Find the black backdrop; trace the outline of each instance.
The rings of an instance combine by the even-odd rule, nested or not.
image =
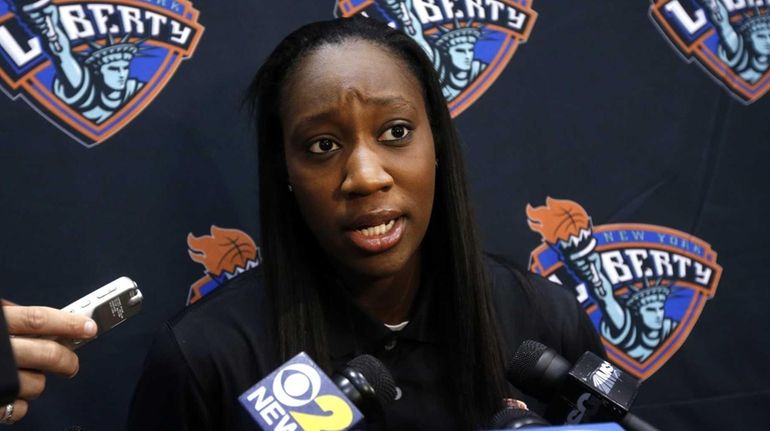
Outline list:
[[[767,281],[770,235],[767,220],[770,174],[770,95],[745,107],[698,67],[684,61],[654,25],[646,1],[541,1],[532,5],[539,15],[529,41],[521,47],[491,88],[455,120],[465,147],[475,206],[486,249],[508,255],[524,267],[541,238],[526,226],[525,204],[541,205],[547,195],[577,201],[592,215],[594,225],[637,222],[664,226],[687,232],[711,244],[724,271],[719,287],[681,350],[644,384],[636,403],[637,413],[664,429],[767,428],[766,408],[770,405],[770,374],[763,368],[770,355]],[[190,285],[203,276],[202,267],[188,258],[186,236],[208,234],[211,225],[242,229],[259,242],[255,151],[253,134],[239,104],[242,93],[262,59],[284,34],[304,23],[332,17],[334,0],[279,2],[233,0],[193,2],[205,31],[194,56],[183,63],[163,91],[134,121],[103,143],[88,150],[61,132],[23,102],[0,95],[0,167],[3,171],[0,255],[3,296],[16,302],[60,307],[122,274],[137,279],[146,299],[142,315],[82,349],[80,374],[71,381],[51,377],[46,392],[16,429],[59,430],[77,424],[87,431],[121,429],[135,381],[155,329],[184,306]]]

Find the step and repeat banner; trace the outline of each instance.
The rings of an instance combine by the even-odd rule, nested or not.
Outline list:
[[[175,0],[0,0],[0,167],[3,171],[0,255],[3,297],[19,303],[61,307],[123,274],[137,281],[145,297],[143,313],[81,349],[81,372],[72,380],[50,378],[47,390],[16,428],[34,430],[114,430],[122,427],[146,350],[161,323],[238,275],[260,265],[255,139],[241,99],[261,61],[284,35],[306,22],[360,14],[405,31],[428,53],[441,78],[445,97],[461,136],[468,164],[474,205],[486,249],[572,290],[595,326],[613,363],[644,381],[634,411],[662,429],[766,428],[764,409],[770,404],[769,342],[770,168],[770,2],[759,0],[638,0],[634,1],[430,0],[197,1]]]

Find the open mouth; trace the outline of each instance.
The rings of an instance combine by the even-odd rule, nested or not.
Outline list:
[[[396,218],[389,221],[376,226],[357,229],[357,231],[367,238],[385,234],[391,230],[395,226]]]
[[[405,218],[400,215],[393,218],[375,225],[364,226],[348,231],[348,235],[355,246],[365,251],[373,253],[377,253],[385,251],[395,246],[400,240],[403,234],[405,225]]]

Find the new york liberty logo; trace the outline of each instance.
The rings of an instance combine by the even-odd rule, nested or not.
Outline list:
[[[88,147],[101,143],[124,127],[152,102],[174,73],[182,60],[192,55],[204,29],[198,23],[198,13],[187,0],[105,0],[100,2],[79,0],[0,0],[0,88],[13,99],[22,98],[35,110],[78,142]]]
[[[443,93],[449,105],[451,115],[455,117],[465,110],[489,88],[506,66],[520,44],[526,42],[538,16],[532,8],[532,0],[337,0],[335,14],[347,17],[357,14],[387,22],[391,27],[400,29],[420,45],[431,60],[439,76]]]
[[[652,0],[651,13],[653,20],[688,62],[695,60],[716,80],[722,84],[733,96],[745,104],[750,104],[764,95],[770,87],[770,9],[766,0]]]
[[[530,228],[542,236],[542,244],[531,252],[529,269],[557,283],[572,288],[601,337],[610,359],[634,376],[644,380],[654,373],[681,347],[696,323],[707,301],[715,294],[722,270],[716,261],[717,255],[707,243],[686,233],[660,226],[627,223],[594,226],[586,211],[574,201],[547,198],[545,206],[527,206],[526,211]]]

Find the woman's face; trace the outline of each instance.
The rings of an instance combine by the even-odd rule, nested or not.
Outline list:
[[[375,279],[396,275],[401,271],[414,269],[419,261],[419,249],[430,220],[434,195],[436,159],[432,134],[425,107],[422,88],[403,61],[385,49],[366,41],[352,40],[338,44],[322,46],[301,61],[283,88],[281,119],[289,181],[304,219],[324,250],[340,269],[360,278]]]

